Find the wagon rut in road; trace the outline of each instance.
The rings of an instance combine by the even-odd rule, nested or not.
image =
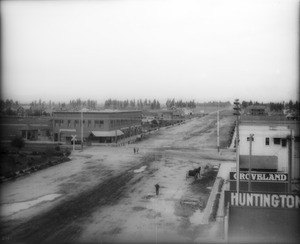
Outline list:
[[[123,196],[128,183],[134,176],[133,170],[139,168],[147,163],[151,163],[151,160],[143,160],[143,162],[120,174],[114,177],[108,179],[89,190],[86,191],[70,199],[63,202],[49,211],[34,217],[30,220],[17,226],[9,231],[11,233],[2,233],[2,236],[10,236],[12,241],[33,242],[45,241],[46,240],[50,241],[75,240],[79,237],[82,230],[81,225],[93,212],[93,211],[101,206],[115,204]]]

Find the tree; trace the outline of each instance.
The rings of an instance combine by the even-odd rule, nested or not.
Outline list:
[[[293,105],[293,101],[291,99],[288,104],[288,108],[291,110],[292,110],[294,106]]]
[[[11,146],[14,147],[18,148],[19,150],[23,147],[25,146],[25,142],[23,138],[19,136],[16,136],[11,142]]]
[[[243,108],[246,108],[248,106],[248,102],[244,101],[242,101],[242,104],[241,104]]]

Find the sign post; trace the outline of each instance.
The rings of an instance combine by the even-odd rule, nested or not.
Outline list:
[[[289,147],[288,162],[288,178],[289,176],[288,185],[288,190],[290,194],[291,192],[291,186],[292,172],[292,168],[294,164],[293,162],[294,158],[294,154],[293,150],[294,148],[294,144],[293,139],[294,141],[293,135],[293,131],[291,128],[290,132],[290,136],[288,136],[288,139],[287,137],[289,144],[288,143]]]
[[[75,142],[77,141],[76,136],[77,135],[71,135],[72,137],[71,141],[73,142],[73,151],[75,151]]]
[[[217,119],[217,143],[218,153],[220,151],[219,138],[219,102],[218,104]]]
[[[241,110],[240,106],[239,99],[235,99],[234,103],[235,105],[235,107],[233,108],[235,112],[234,111],[234,115],[236,115],[236,163],[237,181],[237,186],[236,184],[237,194],[239,192],[240,184],[240,173],[239,156],[239,122],[240,110]],[[239,198],[239,194],[238,195]]]
[[[248,190],[250,193],[251,189],[251,165],[252,149],[252,143],[254,134],[250,134],[249,141],[250,141],[249,156],[249,166],[248,164],[249,170],[248,168],[249,172],[248,186]]]

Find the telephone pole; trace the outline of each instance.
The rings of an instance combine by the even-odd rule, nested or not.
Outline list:
[[[288,136],[289,150],[288,157],[288,193],[291,193],[292,177],[292,168],[294,164],[294,133],[292,129],[290,129],[290,136]]]
[[[251,189],[251,168],[252,152],[252,143],[254,136],[254,134],[250,134],[249,140],[250,144],[249,153],[249,162],[248,169],[249,167],[248,171],[249,169],[248,175],[249,173],[248,184],[248,190],[250,193]]]
[[[81,110],[81,150],[83,150],[83,110]]]
[[[239,203],[239,198],[240,180],[240,173],[239,156],[239,120],[240,112],[241,108],[240,107],[239,99],[235,99],[234,104],[235,104],[234,111],[234,115],[236,115],[236,165],[237,179],[236,188],[238,197],[238,201]]]
[[[217,142],[218,154],[220,149],[219,140],[219,103],[218,101],[218,105],[217,118]]]

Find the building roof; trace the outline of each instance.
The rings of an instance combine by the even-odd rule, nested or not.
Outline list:
[[[100,114],[115,113],[130,113],[128,112],[133,113],[131,112],[137,113],[141,113],[141,110],[100,110],[102,111],[98,110],[89,110],[87,111],[82,111],[85,114],[91,113],[92,114],[98,114],[96,113]],[[53,111],[53,114],[81,114],[81,111],[57,111]]]
[[[76,129],[59,129],[59,132],[76,132]]]
[[[275,137],[285,137],[289,135],[290,135],[290,129],[286,126],[282,125],[278,126],[266,125],[240,125],[239,129],[239,133],[241,136],[244,135],[249,135],[253,133],[255,137],[255,135],[267,135]]]
[[[117,136],[120,136],[124,134],[121,130],[114,130],[112,131],[92,131],[91,134],[96,137],[115,137],[117,133]]]
[[[273,126],[271,127],[278,126],[287,126],[288,128],[293,130],[295,136],[299,136],[300,134],[300,123],[299,121],[291,120],[272,120],[272,117],[264,117],[264,119],[262,120],[252,120],[254,121],[248,120],[241,120],[240,122],[240,126],[244,125],[261,126]]]

